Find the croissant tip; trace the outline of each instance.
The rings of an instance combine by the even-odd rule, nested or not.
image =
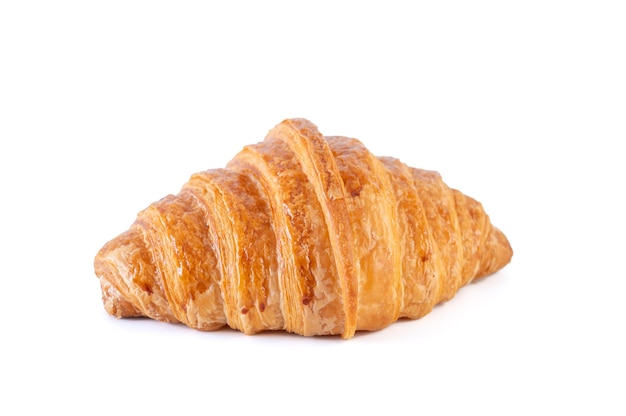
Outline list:
[[[107,266],[100,262],[99,272],[96,273],[100,280],[102,292],[102,300],[104,308],[108,314],[117,318],[138,317],[143,315],[134,305],[125,298],[122,295],[110,282],[106,277],[107,272],[104,272],[103,268]]]
[[[94,271],[101,284],[102,298],[105,310],[111,315],[119,318],[147,316],[159,320],[167,322],[177,322],[172,314],[160,287],[153,285],[148,282],[154,279],[155,272],[140,232],[136,228],[132,227],[103,246],[94,259]]]
[[[495,273],[511,262],[513,255],[513,249],[507,237],[499,228],[492,226],[486,247],[486,258],[480,272],[478,273],[477,278],[481,278]]]
[[[501,267],[503,267],[511,261],[514,252],[509,240],[506,236],[501,230],[494,226],[494,231],[497,244],[502,252],[502,259],[503,263]]]

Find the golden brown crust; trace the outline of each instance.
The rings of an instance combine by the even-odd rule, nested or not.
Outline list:
[[[393,158],[375,158],[358,140],[341,137],[325,137],[306,119],[289,119],[272,129],[263,142],[247,146],[224,168],[194,174],[178,195],[169,195],[142,211],[129,230],[107,243],[95,257],[95,271],[100,280],[105,310],[116,317],[145,316],[168,322],[181,322],[196,329],[211,330],[227,325],[250,335],[265,330],[284,330],[304,335],[338,334],[350,339],[356,330],[378,330],[403,317],[414,319],[426,315],[436,304],[451,299],[462,286],[479,277],[493,273],[508,264],[513,252],[504,234],[492,226],[480,203],[445,185],[438,173],[412,168]]]
[[[417,192],[410,168],[398,160],[390,157],[385,157],[380,159],[392,176],[391,180],[395,195],[399,232],[399,240],[401,244],[403,300],[400,316],[411,319],[416,319],[430,312],[435,304],[435,294],[439,285],[435,267],[436,253],[430,225],[427,219],[424,206]]]
[[[326,137],[331,148],[346,189],[348,212],[354,238],[355,254],[353,261],[359,265],[358,288],[358,307],[357,330],[375,330],[386,326],[398,319],[402,300],[401,263],[401,254],[395,201],[390,177],[388,172],[377,158],[372,155],[358,140],[341,137]]]
[[[425,210],[437,253],[436,260],[437,264],[438,290],[435,296],[435,304],[440,302],[449,300],[455,295],[461,284],[461,276],[463,257],[463,249],[459,239],[460,231],[453,193],[443,182],[439,173],[426,170],[411,168],[418,196],[424,205]]]
[[[248,146],[229,164],[229,168],[253,175],[267,190],[271,215],[277,242],[278,268],[278,279],[281,296],[281,303],[287,331],[306,335],[343,333],[344,319],[341,289],[327,227],[321,207],[313,188],[299,164],[297,155],[282,141],[273,139],[268,134],[268,139],[256,145]]]
[[[161,281],[170,307],[177,320],[189,326],[204,330],[217,329],[225,324],[219,291],[216,285],[217,276],[216,269],[217,264],[211,239],[206,231],[206,220],[207,212],[187,189],[175,196],[170,195],[153,204],[139,214],[138,221],[145,233],[147,246],[152,254],[155,267],[155,276]]]
[[[162,283],[150,251],[146,247],[139,219],[130,229],[107,243],[99,252],[95,260],[95,273],[100,279],[105,307],[109,313],[117,317],[126,317],[145,316],[155,319],[168,322],[177,322],[171,310],[163,289]]]
[[[357,308],[359,264],[353,261],[355,249],[352,229],[349,217],[344,186],[335,159],[326,140],[313,124],[303,119],[291,119],[279,125],[268,134],[266,141],[278,140],[287,144],[297,157],[301,168],[315,193],[326,223],[320,227],[326,228],[337,279],[341,290],[341,301],[343,309],[343,318],[338,321],[339,326],[343,326],[341,333],[344,338],[352,337],[357,327]],[[335,316],[341,316],[336,311],[328,310],[318,317],[314,315],[308,320],[313,323],[309,332],[313,334],[323,333],[324,328],[317,328],[316,322],[323,320],[333,320]],[[314,296],[314,302],[308,308],[315,308],[315,303],[327,302],[328,294],[323,292]],[[326,280],[326,276],[333,280],[332,271],[324,276],[317,276],[317,285],[333,287]],[[334,333],[335,328],[328,333]]]

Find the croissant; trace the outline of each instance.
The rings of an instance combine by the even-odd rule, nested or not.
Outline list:
[[[224,167],[194,174],[177,195],[168,195],[139,213],[131,228],[104,245],[95,257],[94,268],[100,282],[105,310],[114,317],[147,317],[166,322],[179,322],[200,330],[214,330],[226,325],[250,335],[264,330],[282,330],[307,336],[340,334],[344,338],[351,338],[357,330],[377,331],[401,318],[418,319],[431,311],[436,304],[452,299],[460,288],[477,278],[492,274],[509,263],[513,252],[505,235],[491,224],[480,203],[447,186],[436,172],[410,168],[395,158],[373,156],[359,140],[343,137],[324,137],[309,120],[288,118],[270,131],[262,142],[247,146]]]

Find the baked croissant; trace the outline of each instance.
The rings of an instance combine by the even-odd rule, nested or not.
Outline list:
[[[495,272],[511,261],[512,249],[503,233],[491,224],[480,203],[445,185],[438,173],[409,167],[394,158],[373,156],[361,142],[347,137],[322,137],[315,125],[304,119],[287,119],[270,131],[262,143],[247,146],[223,168],[194,174],[177,195],[169,195],[140,212],[130,229],[105,244],[95,258],[95,272],[100,281],[106,312],[117,317],[144,316],[167,322],[180,322],[199,330],[213,330],[226,325],[250,335],[265,330],[283,330],[308,336],[337,334],[350,339],[357,330],[379,330],[401,318],[415,319],[425,315],[437,304],[451,299],[459,288],[478,278]]]

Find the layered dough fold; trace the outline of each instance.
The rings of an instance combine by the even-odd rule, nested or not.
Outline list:
[[[324,137],[308,119],[287,119],[270,131],[263,142],[247,146],[224,167],[194,174],[177,195],[169,195],[140,212],[130,229],[107,243],[95,257],[95,271],[101,285],[105,310],[116,317],[144,316],[167,322],[180,322],[199,330],[214,330],[225,325],[251,335],[266,330],[283,330],[308,336],[338,334],[349,339],[358,330],[379,330],[401,318],[417,319],[429,313],[435,305],[451,299],[461,287],[476,279],[496,272],[509,262],[513,251],[503,232],[492,226],[480,203],[445,185],[438,173],[409,167],[395,158],[375,158],[359,140],[343,137]]]

